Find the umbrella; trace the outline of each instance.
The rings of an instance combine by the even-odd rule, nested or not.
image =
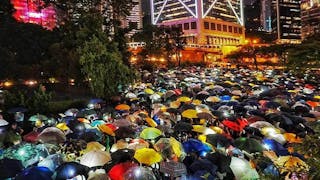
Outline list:
[[[111,180],[127,180],[124,178],[124,174],[131,168],[138,166],[136,163],[130,162],[122,162],[124,163],[120,163],[115,165],[109,170],[108,175]]]
[[[144,167],[139,166],[135,166],[126,171],[126,172],[123,176],[124,179],[127,180],[155,180],[157,179],[152,171],[152,170],[149,169]]]
[[[81,111],[77,112],[76,117],[80,118],[84,118],[88,116],[95,115],[98,113],[94,110],[92,109],[82,109]]]
[[[140,134],[140,137],[144,139],[154,139],[162,135],[162,133],[159,129],[150,127],[144,129],[143,130]]]
[[[186,102],[184,103],[189,102],[192,100],[192,99],[186,96],[182,96],[178,98],[177,101],[180,102]]]
[[[115,136],[120,139],[131,138],[133,138],[135,135],[135,131],[132,127],[128,126],[121,126],[123,127],[119,127],[115,132]]]
[[[216,134],[216,132],[212,129],[208,127],[206,127],[202,125],[193,125],[193,127],[192,131],[199,133],[201,133],[205,135],[212,134]]]
[[[207,159],[198,159],[192,163],[189,168],[190,169],[192,173],[196,173],[198,171],[204,171],[208,173],[210,173],[210,175],[215,176],[217,168],[217,166]]]
[[[64,123],[59,123],[55,126],[58,128],[63,131],[66,131],[70,129],[67,125],[67,124],[63,122]]]
[[[105,164],[111,160],[111,157],[109,153],[105,151],[97,150],[93,150],[91,151],[86,153],[82,156],[80,160],[80,164],[85,165],[89,167],[103,166]]]
[[[94,150],[98,150],[105,151],[106,147],[99,143],[99,142],[91,141],[93,142],[88,142],[86,146],[86,149],[83,151],[88,152]]]
[[[0,179],[5,179],[10,178],[16,176],[16,174],[20,173],[24,168],[20,160],[4,158],[0,160],[0,167],[1,171],[0,175]]]
[[[208,152],[205,158],[212,162],[213,164],[217,165],[218,169],[217,170],[222,173],[227,172],[230,167],[229,167],[231,163],[231,156],[225,155],[222,153],[218,151],[210,153],[209,154]]]
[[[44,115],[38,114],[36,115],[34,115],[30,117],[28,121],[34,122],[39,121],[45,121],[49,119]]]
[[[115,120],[112,124],[116,127],[118,127],[129,126],[133,124],[129,121],[125,119],[121,119],[119,120]]]
[[[53,174],[52,170],[51,172],[47,167],[31,167],[27,169],[26,169],[15,177],[16,180],[31,180],[38,179],[45,180],[49,180],[53,179],[51,177]]]
[[[187,174],[187,170],[185,165],[183,163],[172,161],[168,161],[170,162],[161,162],[160,167],[160,172],[165,173],[170,175],[170,177],[174,177],[173,178],[181,176],[185,174]]]
[[[179,132],[188,132],[192,131],[193,127],[190,123],[182,122],[178,122],[174,127],[174,131]]]
[[[152,165],[152,164],[160,162],[162,159],[161,155],[154,150],[155,149],[147,148],[144,148],[136,150],[135,155],[134,153],[134,158],[140,163],[148,165]]]
[[[157,141],[154,145],[154,147],[157,151],[161,152],[162,155],[170,159],[172,154],[174,154],[178,157],[182,157],[181,156],[184,152],[182,151],[184,151],[182,146],[181,143],[174,138],[172,137],[168,138],[162,138]]]
[[[111,128],[106,124],[102,124],[97,126],[100,131],[111,136],[115,136],[115,133],[112,128]]]
[[[259,176],[259,175],[256,170],[257,169],[252,168],[250,164],[247,160],[241,158],[233,157],[232,158],[231,162],[230,167],[236,179],[236,180],[249,179],[260,179]]]
[[[253,138],[249,138],[241,137],[239,138],[238,138],[234,141],[234,145],[238,148],[245,151],[249,153],[262,152],[264,148],[263,147],[259,141]]]
[[[237,122],[236,122],[229,120],[223,120],[222,123],[223,125],[231,129],[232,130],[236,131],[237,132],[241,132],[246,125],[244,122],[243,124],[241,120],[237,120]]]
[[[249,126],[252,127],[259,129],[261,129],[265,127],[274,127],[272,124],[266,121],[257,121],[255,122],[250,124]]]
[[[95,120],[93,121],[89,124],[93,127],[98,127],[96,126],[101,125],[107,123],[103,120]]]
[[[63,113],[67,116],[76,116],[79,111],[79,110],[75,108],[70,108],[72,109],[69,109]]]
[[[302,139],[295,134],[293,133],[284,133],[283,135],[287,142],[290,143],[302,143],[303,142]]]
[[[120,149],[112,153],[111,152],[111,156],[112,162],[114,162],[116,164],[124,162],[130,161],[132,160],[135,153],[135,151],[131,149],[126,148],[124,149]]]
[[[45,158],[46,159],[41,160],[38,164],[39,167],[45,167],[49,169],[50,171],[54,172],[56,168],[60,166],[64,161],[63,160],[63,156],[60,154],[52,154],[54,155],[50,155]]]
[[[126,104],[120,104],[116,106],[115,109],[119,111],[129,111],[130,110],[130,106]]]
[[[64,133],[59,128],[53,127],[49,127],[45,129],[38,135],[38,140],[43,143],[47,143],[58,144],[66,141],[66,137]]]
[[[183,116],[181,117],[189,118],[190,119],[194,118],[198,118],[197,113],[197,111],[193,109],[188,109],[184,111],[183,111],[181,115]]]
[[[2,119],[0,119],[0,127],[5,126],[7,126],[9,124],[6,120]]]
[[[304,172],[308,172],[310,167],[303,161],[299,158],[294,156],[280,156],[279,158],[274,161],[275,166],[280,170],[280,173],[289,172],[295,172],[299,173]]]
[[[218,148],[222,146],[223,147],[229,147],[231,144],[230,140],[225,136],[221,134],[208,134],[206,138],[206,142],[216,147],[218,147]]]
[[[283,145],[276,141],[272,139],[263,139],[263,141],[262,142],[265,149],[274,151],[275,152],[278,154],[282,152],[288,153],[286,152],[288,152],[286,148],[284,147],[283,146]]]
[[[208,97],[205,101],[207,102],[214,103],[220,102],[220,98],[216,96],[212,96]]]
[[[139,149],[143,148],[147,148],[149,147],[149,143],[146,141],[142,139],[135,139],[131,140],[127,147],[130,149],[136,150]]]
[[[71,179],[77,176],[78,175],[82,175],[87,176],[88,172],[89,172],[89,168],[76,162],[68,162],[59,166],[56,170],[56,180],[60,180]]]
[[[204,155],[208,152],[211,151],[211,147],[210,147],[206,144],[205,144],[200,141],[196,139],[192,139],[192,138],[186,141],[187,142],[182,143],[184,151],[187,153],[190,153],[195,152],[200,154],[198,155]]]
[[[129,92],[124,96],[129,99],[137,98],[137,95],[131,92]]]
[[[145,93],[151,95],[155,93],[152,89],[148,88],[147,87],[144,91]]]
[[[216,117],[209,112],[204,112],[206,111],[197,113],[197,117],[201,119],[203,119],[210,120],[215,118]]]
[[[154,127],[158,126],[158,124],[152,119],[148,117],[145,119],[149,126]]]
[[[113,144],[110,150],[110,152],[114,152],[120,149],[128,148],[128,143],[122,139],[118,140],[115,144]]]

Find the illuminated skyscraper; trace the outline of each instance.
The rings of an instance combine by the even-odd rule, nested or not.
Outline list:
[[[131,11],[130,10],[130,15],[126,17],[126,18],[122,20],[122,27],[128,28],[132,30],[129,32],[129,36],[133,35],[136,32],[142,29],[143,25],[143,20],[142,7],[141,0],[133,0],[134,5]]]
[[[278,43],[300,43],[301,41],[301,18],[300,11],[301,13],[300,7],[301,1],[299,0],[273,0],[272,3],[272,32],[274,36],[275,41]]]
[[[271,1],[273,0],[261,0],[261,12],[260,17],[261,25],[264,31],[269,32],[273,31],[272,30],[271,21]]]
[[[316,33],[320,33],[320,0],[302,0],[301,7],[301,12],[302,30],[301,28],[302,34],[302,39],[304,39],[307,37]]]
[[[151,4],[151,20],[154,25],[177,26],[183,30],[188,47],[203,48],[209,51],[218,51],[222,52],[225,47],[236,47],[244,42],[244,28],[243,7],[242,0],[150,0]]]

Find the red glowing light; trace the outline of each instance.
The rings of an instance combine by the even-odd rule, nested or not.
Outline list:
[[[51,30],[56,26],[56,12],[53,6],[52,5],[46,6],[48,7],[43,7],[44,4],[42,0],[10,0],[13,5],[16,11],[13,15],[18,21],[27,23],[31,23],[40,25],[45,28]]]

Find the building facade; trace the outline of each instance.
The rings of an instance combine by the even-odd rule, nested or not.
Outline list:
[[[184,33],[184,37],[187,43],[186,48],[190,50],[196,49],[200,51],[224,54],[230,49],[244,43],[245,35],[243,11],[243,7],[242,0],[150,0],[151,4],[151,20],[153,25],[176,26],[181,28]]]
[[[301,41],[301,17],[300,13],[301,13],[300,7],[301,1],[299,0],[273,0],[272,3],[272,29],[273,37],[276,43],[283,44],[287,43],[292,44],[300,43]]]
[[[267,32],[271,32],[272,30],[271,21],[272,23],[271,16],[271,7],[272,9],[271,2],[273,0],[261,0],[261,10],[260,19],[261,25],[263,29],[263,31]]]
[[[130,30],[131,31],[127,34],[130,36],[131,36],[143,28],[143,20],[142,5],[142,1],[140,0],[133,0],[133,3],[134,5],[131,11],[130,10],[130,15],[128,16],[124,19],[122,19],[121,24],[122,27],[125,28],[129,28]]]
[[[301,7],[301,18],[302,30],[301,28],[302,35],[302,39],[308,38],[307,37],[317,33],[320,33],[320,0],[302,0]]]

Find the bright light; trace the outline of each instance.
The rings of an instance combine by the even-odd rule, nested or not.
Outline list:
[[[5,81],[7,82],[3,82],[5,83],[3,84],[5,87],[9,87],[13,85],[13,82],[9,81]]]
[[[268,150],[271,150],[271,146],[268,144],[263,144],[263,147]]]
[[[151,57],[151,61],[155,61],[157,59],[155,57]]]
[[[28,16],[32,18],[40,18],[44,15],[42,13],[32,12],[28,12]]]
[[[160,60],[161,62],[165,62],[165,59],[164,58],[160,58]]]
[[[258,40],[254,39],[253,42],[255,44],[259,43],[258,42]]]
[[[25,80],[25,85],[31,86],[35,86],[33,85],[37,84],[37,81],[33,80],[27,80],[26,82]]]

